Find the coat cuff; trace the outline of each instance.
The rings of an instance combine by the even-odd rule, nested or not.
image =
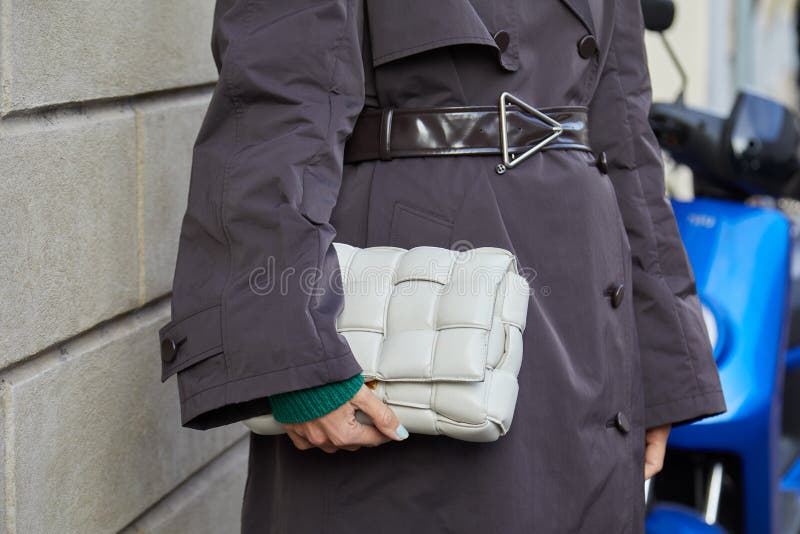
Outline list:
[[[722,390],[716,390],[649,406],[645,410],[645,427],[650,428],[670,424],[674,427],[685,425],[709,417],[726,412],[726,405]]]
[[[356,394],[364,383],[363,375],[358,374],[348,379],[318,386],[269,396],[274,418],[280,423],[298,423],[312,420],[330,413],[346,403]]]
[[[186,396],[182,393],[193,383],[192,373],[208,374],[210,370],[199,368],[205,363],[189,368],[178,376],[179,390],[181,394],[181,413],[182,425],[188,428],[204,430],[241,421],[248,418],[272,413],[268,396],[275,394],[344,380],[364,371],[350,352],[342,356],[297,367],[284,369],[231,381],[224,381],[224,373],[220,373],[220,384]]]

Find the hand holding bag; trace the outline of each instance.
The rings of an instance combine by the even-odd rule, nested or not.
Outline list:
[[[444,435],[467,441],[490,442],[507,433],[511,424],[518,392],[517,378],[522,361],[522,345],[530,293],[528,282],[519,273],[516,259],[512,253],[501,248],[484,247],[461,251],[429,246],[416,247],[409,250],[395,247],[358,248],[342,243],[334,243],[340,265],[344,294],[344,307],[337,319],[337,329],[347,340],[373,393],[390,406],[410,433]],[[281,434],[286,430],[271,414],[248,419],[243,422],[256,434]],[[367,415],[357,412],[363,422],[367,422]]]

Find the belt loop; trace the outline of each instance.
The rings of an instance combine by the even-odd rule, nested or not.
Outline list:
[[[381,160],[387,161],[392,159],[391,154],[391,131],[393,112],[393,108],[388,107],[384,107],[381,112],[381,116],[379,138],[379,156]]]

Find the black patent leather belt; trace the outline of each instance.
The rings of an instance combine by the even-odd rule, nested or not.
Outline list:
[[[508,93],[502,93],[499,106],[475,106],[427,108],[364,108],[358,118],[345,148],[344,161],[350,163],[371,160],[390,160],[395,158],[429,156],[478,155],[498,154],[502,157],[496,168],[497,173],[502,174],[541,150],[572,149],[591,151],[588,143],[587,108],[576,106],[555,107],[536,109]]]

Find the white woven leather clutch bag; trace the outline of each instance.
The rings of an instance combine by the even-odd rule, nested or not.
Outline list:
[[[344,307],[337,319],[337,329],[347,340],[373,393],[390,406],[410,433],[444,435],[467,441],[490,442],[507,433],[512,422],[518,391],[517,378],[522,361],[522,334],[525,327],[530,291],[527,281],[520,275],[514,254],[501,248],[485,247],[463,251],[427,246],[405,249],[394,247],[357,248],[343,243],[334,243],[340,265],[344,294]],[[281,434],[285,429],[270,414],[243,421],[254,432],[260,434]],[[360,421],[369,422],[368,416],[358,411]]]

